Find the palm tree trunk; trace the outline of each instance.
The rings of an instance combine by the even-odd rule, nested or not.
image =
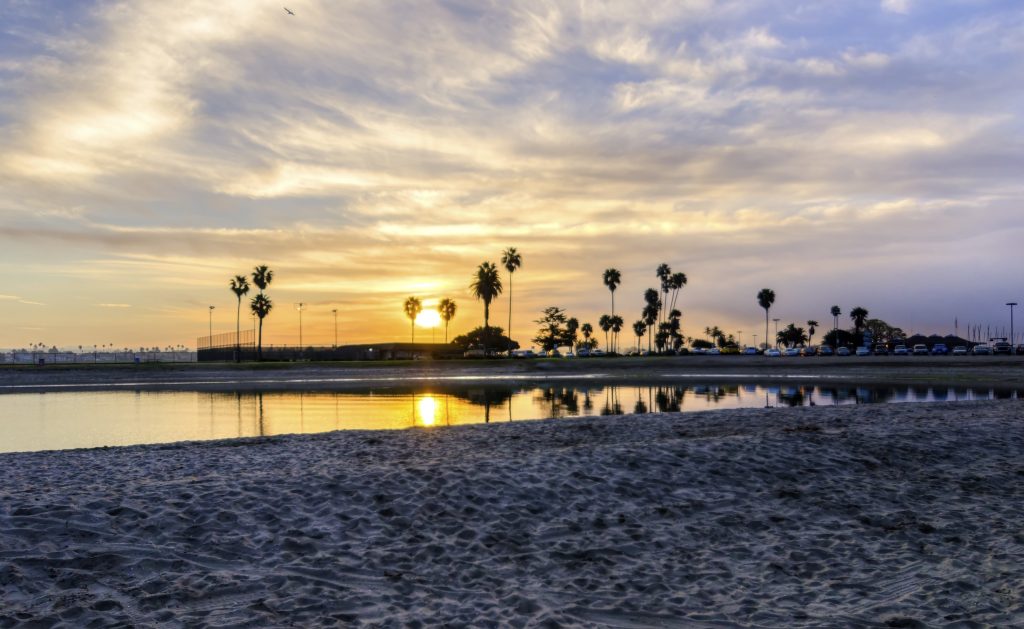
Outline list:
[[[769,335],[768,337],[769,326],[768,322],[769,316],[769,310],[770,309],[766,308],[766,316],[765,349],[766,352],[769,346],[768,341]]]
[[[445,344],[449,343],[448,342],[448,327],[449,323],[446,319],[445,324]]]
[[[411,322],[411,343],[413,343],[414,345],[415,331],[415,321],[414,318]]]
[[[487,348],[489,333],[489,303],[485,301],[485,321],[483,342],[484,348],[484,356],[486,359],[487,353]]]
[[[514,273],[510,271],[509,276],[509,304],[508,327],[507,331],[508,333],[508,337],[511,341],[512,335],[512,329],[511,325],[512,321],[512,282]]]
[[[611,290],[611,316],[613,317],[615,316],[614,303],[614,290]]]
[[[262,361],[262,331],[263,319],[261,316],[259,319],[258,344],[258,359]]]
[[[236,347],[235,354],[236,362],[240,362],[240,305],[241,295],[238,295],[238,304],[236,312]]]

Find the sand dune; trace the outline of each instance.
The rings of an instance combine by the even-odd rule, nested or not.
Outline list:
[[[0,456],[0,624],[176,626],[301,626],[342,624],[520,626],[1001,626],[1024,625],[1024,432],[1019,401],[1004,402],[758,410],[580,419],[395,432],[367,432]]]

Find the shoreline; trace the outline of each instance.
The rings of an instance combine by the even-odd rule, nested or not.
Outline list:
[[[600,380],[623,383],[672,378],[687,381],[758,382],[809,382],[881,384],[933,384],[1011,387],[1024,385],[1024,357],[868,357],[789,359],[735,356],[689,356],[644,358],[516,360],[475,361],[471,360],[339,363],[230,363],[25,366],[0,366],[0,396],[7,393],[130,389],[224,391],[317,389],[326,391],[360,389],[399,381],[429,384],[464,381]]]
[[[1007,626],[1024,623],[1024,534],[1019,525],[1024,512],[1024,425],[1017,400],[906,405],[713,411],[698,413],[585,418],[388,432],[363,431],[0,456],[6,481],[0,492],[0,624],[38,622],[160,624],[486,624],[653,626],[820,626],[824,624],[924,626],[962,622]]]

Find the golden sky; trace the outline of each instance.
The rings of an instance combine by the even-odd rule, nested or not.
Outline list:
[[[514,245],[524,258],[514,279],[515,337],[532,336],[541,309],[554,304],[591,323],[611,308],[601,273],[610,266],[623,272],[615,307],[631,324],[662,261],[690,277],[680,299],[685,333],[696,336],[710,324],[747,336],[764,324],[754,295],[765,286],[779,295],[773,314],[785,322],[828,321],[830,305],[861,306],[907,331],[950,332],[954,321],[1005,325],[1007,300],[1024,302],[1020,275],[1024,12],[1016,0],[931,3],[903,0],[796,3],[781,0],[589,2],[291,2],[294,17],[272,2],[0,2],[0,254],[7,270],[0,285],[0,348],[30,344],[192,345],[208,328],[209,304],[215,333],[234,329],[236,303],[228,279],[264,263],[275,270],[266,343],[298,342],[297,302],[304,302],[303,335],[306,343],[331,343],[336,308],[340,343],[408,340],[402,302],[415,294],[429,307],[445,296],[459,303],[452,334],[482,324],[482,308],[468,293],[475,266]],[[506,325],[507,293],[491,309],[494,323]]]

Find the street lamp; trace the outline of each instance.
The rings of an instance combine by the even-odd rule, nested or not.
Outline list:
[[[1012,347],[1015,343],[1014,336],[1014,325],[1013,310],[1014,306],[1018,305],[1017,302],[1009,302],[1005,304],[1010,307],[1010,343]]]
[[[772,319],[775,324],[775,332],[776,346],[778,346],[778,324],[780,320],[779,318],[774,318]],[[767,338],[766,340],[766,346],[767,344]]]
[[[209,328],[210,344],[212,347],[212,314],[215,307],[214,305],[209,305]]]
[[[303,346],[302,335],[302,312],[306,305],[305,303],[299,301],[295,306],[299,314],[299,348],[301,352]]]
[[[338,344],[337,337],[337,308],[331,310],[334,316],[334,348],[336,349]]]

